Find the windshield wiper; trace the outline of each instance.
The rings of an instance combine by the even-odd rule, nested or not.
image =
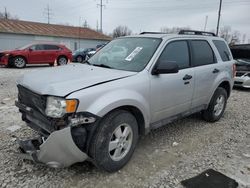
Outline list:
[[[112,69],[113,68],[109,66],[104,64],[93,64],[91,65],[101,67],[108,68]]]

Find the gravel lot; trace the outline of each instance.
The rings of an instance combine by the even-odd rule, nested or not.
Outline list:
[[[99,170],[89,162],[79,163],[65,169],[52,169],[42,165],[35,164],[29,161],[24,161],[18,158],[15,153],[17,148],[15,141],[15,137],[29,137],[35,133],[22,122],[17,108],[13,105],[17,94],[15,83],[16,79],[21,75],[31,71],[45,68],[43,67],[31,67],[24,69],[14,69],[0,68],[0,187],[181,187],[180,181],[194,176],[207,169],[212,168],[221,172],[239,182],[241,187],[250,187],[250,90],[233,90],[232,94],[228,102],[224,117],[219,122],[213,123],[207,123],[200,118],[199,114],[180,120],[154,131],[148,135],[141,138],[139,142],[136,150],[130,162],[119,172],[110,174]],[[13,130],[19,126],[19,129]]]

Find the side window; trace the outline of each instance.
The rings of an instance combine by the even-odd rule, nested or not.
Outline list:
[[[224,41],[218,40],[213,40],[213,42],[217,49],[219,53],[222,60],[223,61],[229,61],[231,60],[230,55],[229,49],[228,48]]]
[[[198,66],[212,64],[216,62],[215,59],[215,57],[212,49],[207,41],[199,40],[195,40],[191,41],[192,50],[193,58],[192,57],[194,65],[194,66]]]
[[[188,68],[189,66],[189,54],[188,45],[186,41],[176,41],[169,43],[165,48],[162,53],[159,59],[160,62],[173,62],[177,63],[180,69]]]
[[[35,45],[35,49],[36,51],[43,50],[44,50],[44,45]]]

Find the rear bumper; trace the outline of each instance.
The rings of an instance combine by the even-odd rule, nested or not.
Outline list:
[[[70,127],[58,131],[54,131],[44,142],[41,136],[40,138],[22,141],[18,141],[20,148],[21,152],[19,155],[20,157],[31,160],[38,163],[42,163],[55,168],[61,168],[69,166],[77,162],[81,162],[87,159],[89,157],[77,147],[73,140]]]

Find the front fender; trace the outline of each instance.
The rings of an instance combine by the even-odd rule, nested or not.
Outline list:
[[[124,106],[131,106],[135,107],[139,110],[140,110],[143,115],[145,123],[145,127],[146,131],[149,127],[150,115],[150,110],[148,101],[146,100],[144,96],[135,91],[120,89],[122,90],[119,90],[111,91],[102,95],[93,102],[91,104],[86,110],[85,108],[86,111],[94,114],[100,117],[104,116],[109,112],[117,108]],[[77,109],[80,110],[82,109]]]

